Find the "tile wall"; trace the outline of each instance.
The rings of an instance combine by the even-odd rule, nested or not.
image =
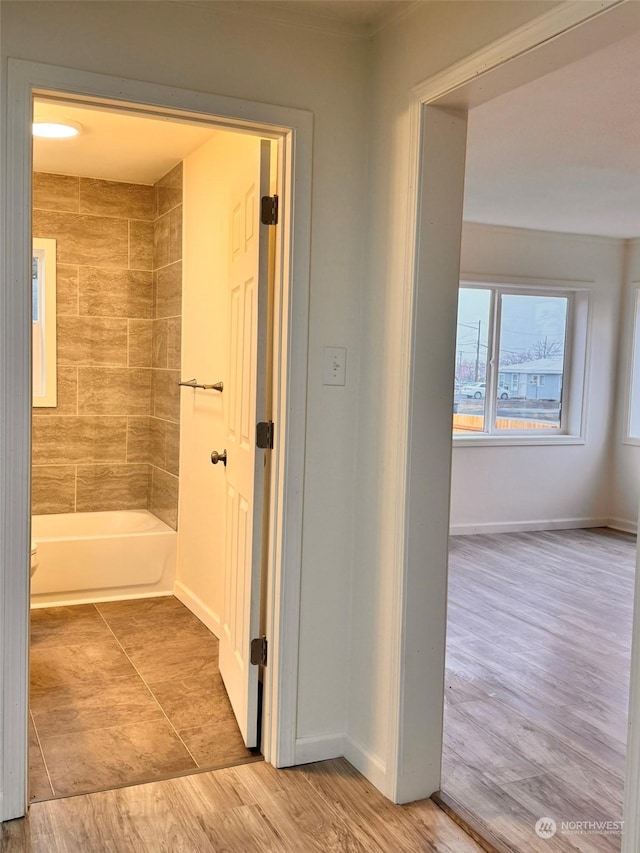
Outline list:
[[[181,166],[155,187],[94,179],[34,173],[33,200],[33,235],[57,240],[57,365],[58,399],[56,408],[33,408],[33,450],[32,507],[34,514],[149,508],[174,527],[177,519],[179,418],[177,386],[173,387],[180,359],[180,322],[181,276],[179,259],[181,240]],[[162,329],[156,316],[167,324],[166,347],[161,346]]]
[[[150,480],[149,509],[173,528],[177,525],[179,448],[180,380],[182,290],[182,197],[183,169],[181,163],[156,183],[157,217],[154,223],[153,267],[152,380],[152,392],[149,443]]]

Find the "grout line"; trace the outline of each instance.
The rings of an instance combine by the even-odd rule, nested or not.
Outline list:
[[[102,612],[96,607],[97,611],[127,658],[132,667],[141,680],[156,703],[177,737],[195,764],[197,768],[201,768],[196,759],[178,732],[153,691],[130,657]]]
[[[45,756],[41,741],[32,711],[29,709],[29,715],[35,732],[38,745],[45,769],[49,783],[50,784],[53,797],[57,797],[55,790],[51,777]]]

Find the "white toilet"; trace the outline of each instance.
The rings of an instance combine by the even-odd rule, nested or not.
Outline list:
[[[30,574],[32,578],[39,564],[38,555],[38,543],[32,540],[31,543],[31,549]]]

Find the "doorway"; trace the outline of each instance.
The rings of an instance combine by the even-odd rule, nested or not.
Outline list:
[[[621,37],[621,18],[634,27],[632,4],[623,4],[585,23],[586,13],[573,6],[574,21],[554,22],[551,16],[542,16],[535,38],[523,28],[494,46],[511,59],[501,64],[489,50],[415,88],[413,162],[415,169],[416,244],[411,247],[409,267],[414,287],[412,307],[407,312],[417,327],[410,360],[408,394],[413,387],[421,389],[408,412],[408,451],[407,513],[403,515],[406,538],[405,552],[406,570],[399,598],[404,608],[403,647],[413,651],[399,666],[399,696],[411,702],[400,706],[400,722],[407,747],[394,757],[400,770],[395,795],[404,802],[431,788],[438,789],[440,756],[429,747],[440,740],[442,720],[442,692],[440,678],[444,661],[448,511],[450,475],[448,458],[451,444],[451,420],[457,291],[460,279],[459,268],[466,110],[521,83],[536,76],[533,59],[545,60],[546,71],[592,51],[596,30],[601,46]],[[632,678],[631,697],[631,734],[627,762],[627,811],[623,849],[635,849],[637,828],[634,816],[637,785],[636,690]],[[419,698],[407,688],[419,682],[417,670],[440,674],[422,688]],[[432,364],[448,364],[451,368],[434,375]],[[571,28],[573,38],[555,38]],[[425,788],[414,784],[419,775]],[[431,570],[425,572],[425,553]],[[442,401],[442,406],[433,407],[433,400]],[[424,744],[413,751],[407,745]]]
[[[32,428],[32,530],[37,566],[32,582],[30,732],[33,800],[78,793],[247,760],[258,753],[256,668],[244,667],[254,683],[244,684],[235,661],[245,653],[239,637],[224,660],[237,620],[259,611],[260,585],[252,582],[252,544],[259,578],[263,541],[251,531],[262,528],[263,458],[247,433],[249,423],[268,418],[264,405],[268,282],[267,226],[259,222],[259,197],[270,191],[272,143],[251,135],[180,124],[40,98],[34,104],[33,235],[52,246],[51,256],[39,261],[34,317],[34,378],[40,378]],[[79,130],[68,140],[39,137],[58,128]],[[226,448],[223,465],[211,466],[212,445]],[[185,382],[182,367],[202,378]],[[234,591],[247,588],[255,604]],[[44,310],[50,296],[58,310]],[[260,633],[255,618],[250,635]],[[244,425],[241,441],[235,423]]]
[[[241,644],[244,651],[244,662],[248,664],[251,631],[265,636],[270,642],[270,671],[265,668],[263,689],[265,709],[263,736],[263,753],[267,759],[280,767],[289,761],[291,745],[288,738],[282,737],[280,727],[288,718],[287,731],[290,737],[291,706],[290,691],[295,690],[294,679],[284,681],[282,688],[274,689],[270,679],[271,673],[295,650],[290,646],[284,653],[280,646],[282,620],[285,616],[289,620],[292,614],[282,609],[279,597],[274,597],[273,586],[298,543],[295,521],[288,533],[287,542],[283,541],[282,527],[286,514],[282,507],[282,494],[286,485],[297,480],[301,473],[299,456],[289,445],[301,426],[296,417],[288,418],[286,407],[292,393],[299,393],[302,376],[297,376],[298,370],[290,368],[288,358],[291,351],[297,350],[300,340],[306,338],[306,328],[291,329],[288,321],[289,313],[299,301],[289,286],[291,270],[299,265],[300,255],[293,256],[291,249],[292,233],[296,231],[290,215],[291,205],[298,191],[290,192],[292,173],[291,161],[293,140],[290,130],[292,115],[287,122],[279,121],[284,111],[262,107],[259,111],[262,120],[253,124],[245,119],[234,120],[234,103],[223,103],[214,97],[210,98],[209,115],[203,108],[202,98],[198,97],[200,109],[196,112],[187,110],[189,119],[193,121],[197,116],[201,122],[224,124],[225,131],[233,130],[245,134],[258,134],[279,141],[279,181],[278,185],[281,217],[281,227],[278,238],[271,243],[275,244],[273,301],[273,322],[274,360],[277,359],[277,367],[274,371],[273,403],[281,427],[274,444],[273,477],[268,489],[268,497],[272,508],[269,519],[269,546],[264,561],[268,568],[268,580],[261,625],[256,622],[255,615],[260,613],[259,600],[252,608],[254,624],[251,628],[248,619],[236,632],[237,652]],[[92,103],[114,94],[118,88],[117,82],[99,75],[80,75],[55,68],[48,77],[49,88],[40,94],[52,96],[57,85],[64,90],[66,95],[75,88],[84,101],[91,99]],[[160,87],[131,85],[137,93],[128,101],[117,105],[130,110],[130,104],[163,103],[173,102],[171,115],[176,116],[175,97],[170,98]],[[308,140],[309,123],[307,114],[302,113],[296,117],[300,122],[302,149],[297,149],[303,158],[297,166],[300,170],[302,199],[308,191],[306,176],[309,161],[305,156]],[[35,86],[31,81],[37,75],[33,66],[27,68],[27,64],[17,63],[25,73],[18,87],[24,106],[30,102]],[[3,813],[3,820],[20,814],[20,785],[16,791],[15,778],[11,789],[15,792],[12,813]],[[31,121],[22,124],[18,120],[16,129],[24,147],[29,145],[27,132]],[[18,747],[15,751],[15,768],[24,779],[23,761],[26,756]],[[308,224],[304,211],[305,205],[303,200],[302,223],[297,219],[303,244]],[[252,564],[259,578],[262,567],[259,556]],[[303,292],[296,295],[304,300],[309,281],[303,276]],[[190,103],[189,93],[182,93],[184,104]],[[148,115],[151,111],[148,106],[136,108]],[[259,209],[258,200],[253,199],[253,213]],[[194,395],[198,389],[189,388],[185,393]],[[249,591],[248,579],[244,580],[245,593]],[[27,176],[23,175],[25,186],[31,184]],[[12,722],[19,729],[18,714]],[[248,602],[257,600],[249,595],[245,597]],[[219,474],[223,465],[211,471]],[[243,221],[249,225],[252,221],[250,217]],[[158,115],[158,108],[153,108],[154,115]],[[295,575],[284,584],[295,580]],[[23,157],[25,166],[29,157]],[[215,448],[209,447],[209,456]],[[254,691],[257,696],[257,678]],[[255,735],[244,738],[250,741]],[[271,124],[264,121],[269,116]],[[206,462],[211,467],[212,458]],[[12,636],[22,636],[20,631]]]

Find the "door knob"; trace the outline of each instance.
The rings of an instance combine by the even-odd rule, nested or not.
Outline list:
[[[215,465],[219,462],[222,462],[225,467],[227,463],[227,453],[225,448],[221,454],[216,451],[211,452],[211,463]]]

